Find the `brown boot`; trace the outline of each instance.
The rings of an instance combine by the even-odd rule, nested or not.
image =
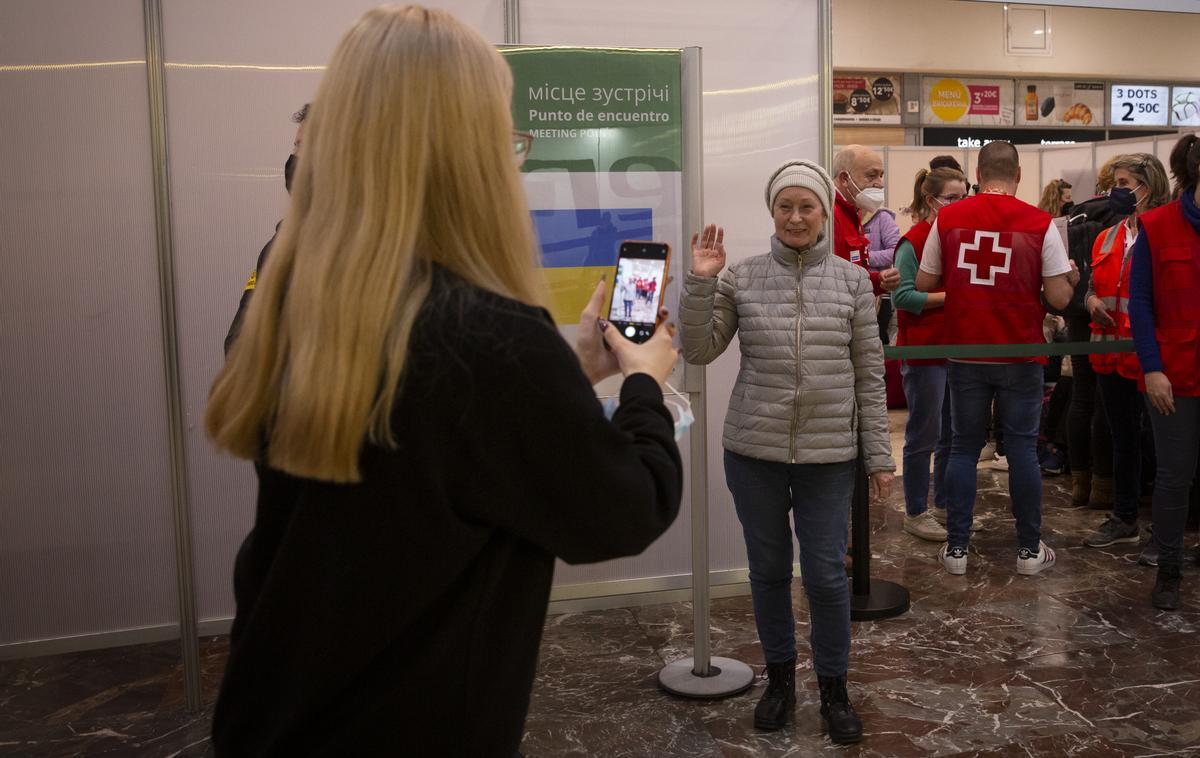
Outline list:
[[[1093,486],[1092,481],[1092,476],[1090,471],[1072,471],[1072,507],[1077,508],[1082,508],[1087,506],[1091,498]]]
[[[1087,505],[1089,509],[1109,511],[1113,508],[1113,480],[1111,476],[1107,477],[1095,476],[1092,480],[1091,495]]]

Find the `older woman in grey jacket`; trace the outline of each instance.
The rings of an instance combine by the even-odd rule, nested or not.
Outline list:
[[[765,199],[775,225],[770,252],[743,261],[724,271],[723,229],[711,225],[693,239],[693,260],[679,312],[685,358],[702,365],[715,360],[739,332],[741,366],[724,425],[725,470],[746,543],[755,616],[770,683],[754,713],[757,728],[780,729],[792,718],[795,702],[796,640],[790,589],[793,560],[789,513],[794,520],[804,584],[810,606],[812,655],[821,690],[821,714],[832,741],[844,744],[861,740],[862,725],[845,691],[850,642],[850,595],[843,562],[860,437],[874,501],[888,494],[893,470],[885,401],[884,368],[871,284],[865,269],[834,256],[823,229],[833,205],[833,186],[827,173],[815,163],[799,160],[783,164],[768,180]]]

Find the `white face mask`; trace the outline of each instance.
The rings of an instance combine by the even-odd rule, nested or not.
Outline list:
[[[867,213],[873,213],[883,206],[885,199],[885,193],[883,188],[870,187],[863,189],[859,188],[851,175],[847,174],[851,185],[852,185],[857,193],[854,200],[857,207]]]
[[[688,397],[667,383],[668,396],[664,398],[664,403],[675,410],[675,442],[681,441],[694,421],[694,414]],[[616,396],[605,399],[604,408],[605,416],[611,421],[619,405]]]

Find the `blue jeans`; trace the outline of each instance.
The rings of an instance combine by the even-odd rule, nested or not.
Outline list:
[[[1175,413],[1164,416],[1146,402],[1156,447],[1157,464],[1152,507],[1154,539],[1160,547],[1159,565],[1181,565],[1184,535],[1189,509],[1189,496],[1197,466],[1197,456],[1200,451],[1200,397],[1186,397],[1174,396]]]
[[[931,453],[934,461],[933,480],[935,508],[946,509],[945,480],[952,435],[949,393],[946,364],[930,365],[914,365],[905,361],[902,365],[903,388],[909,411],[905,432],[903,455],[903,484],[906,512],[909,516],[917,516],[928,509],[930,459]]]
[[[1019,548],[1039,550],[1041,519],[1041,474],[1036,451],[1043,395],[1043,367],[1037,362],[976,364],[951,361],[948,365],[953,433],[951,451],[946,480],[948,503],[947,521],[948,543],[951,547],[968,547],[976,494],[978,457],[984,445],[991,404],[995,400],[999,426],[1004,438],[1009,470],[1009,489]]]
[[[766,663],[781,663],[796,659],[795,623],[791,594],[793,558],[792,529],[788,518],[791,513],[799,542],[802,577],[810,608],[811,645],[814,669],[820,676],[841,676],[847,674],[850,643],[850,589],[843,561],[847,547],[848,522],[854,482],[855,461],[829,464],[791,464],[764,461],[725,451],[725,472],[745,538],[756,624]]]

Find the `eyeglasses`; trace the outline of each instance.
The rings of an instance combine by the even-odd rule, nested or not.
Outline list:
[[[514,131],[512,135],[514,154],[518,167],[524,163],[528,156],[531,149],[534,138],[532,134],[526,132]]]
[[[965,195],[940,195],[935,197],[944,204],[950,204],[964,199]]]

